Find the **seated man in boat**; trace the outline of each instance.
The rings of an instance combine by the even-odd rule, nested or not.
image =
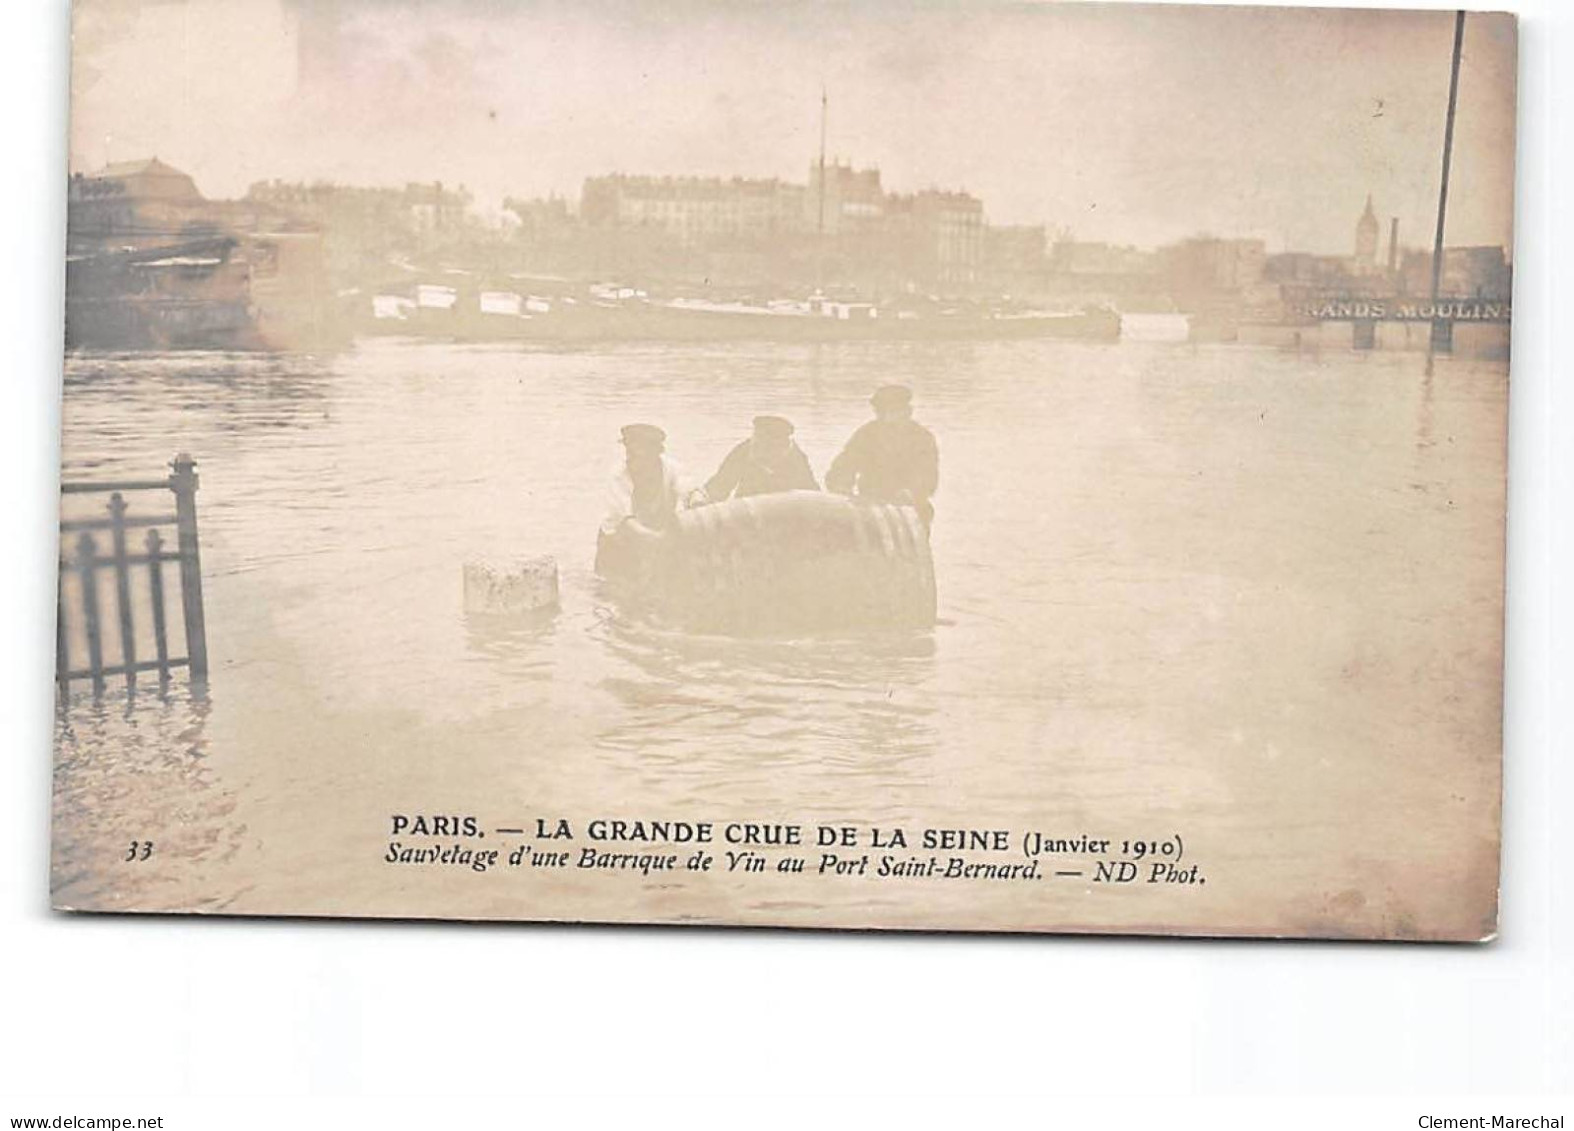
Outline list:
[[[799,489],[818,490],[819,486],[806,456],[793,440],[794,425],[781,416],[761,415],[754,418],[752,436],[735,446],[724,459],[716,473],[703,485],[705,499],[710,502]]]
[[[604,516],[598,533],[596,572],[605,576],[628,576],[636,574],[656,540],[674,522],[678,508],[689,504],[676,465],[664,453],[666,434],[659,426],[636,422],[620,429],[626,458],[612,472]]]
[[[859,427],[827,471],[826,489],[864,499],[915,506],[927,528],[933,517],[932,496],[938,485],[938,447],[932,432],[912,419],[911,392],[906,386],[890,385],[878,389],[870,399],[876,418]]]

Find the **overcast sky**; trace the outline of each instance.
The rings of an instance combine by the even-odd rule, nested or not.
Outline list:
[[[1434,220],[1453,21],[1451,13],[1061,4],[991,7],[981,3],[637,3],[621,0],[77,0],[73,73],[73,169],[155,155],[191,173],[209,197],[239,196],[252,181],[274,177],[383,184],[425,179],[465,184],[493,208],[506,195],[578,194],[584,176],[611,171],[772,176],[804,181],[817,151],[821,85],[830,93],[829,154],[881,169],[887,189],[964,188],[983,199],[991,223],[1044,223],[1082,238],[1151,245],[1198,232],[1265,237],[1272,247],[1349,252],[1354,221],[1370,191],[1381,218],[1400,216],[1402,242],[1429,246]],[[1467,25],[1449,217],[1449,243],[1506,243],[1511,239],[1514,31],[1508,18],[1472,15]]]

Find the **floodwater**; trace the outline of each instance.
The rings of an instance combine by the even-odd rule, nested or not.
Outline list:
[[[623,345],[575,351],[376,339],[335,357],[199,354],[72,357],[65,368],[65,478],[156,476],[180,449],[196,456],[211,678],[207,689],[114,681],[100,703],[78,684],[59,713],[53,874],[57,904],[80,908],[868,925],[1467,935],[1489,918],[1496,876],[1506,364],[1443,358],[1428,378],[1420,354],[1065,342]],[[621,423],[660,422],[679,463],[702,480],[761,411],[789,415],[818,474],[866,414],[873,386],[905,381],[942,449],[933,543],[941,622],[930,634],[796,641],[690,637],[628,616],[598,590],[590,571],[595,530]],[[733,821],[930,828],[1039,829],[1056,836],[1181,839],[1208,885],[1113,887],[1071,877],[1024,883],[523,869],[494,872],[385,864],[392,814],[474,814],[495,848],[520,844],[538,817]],[[462,565],[552,555],[561,569],[562,610],[532,622],[465,615]],[[131,842],[153,842],[148,860],[125,861]]]

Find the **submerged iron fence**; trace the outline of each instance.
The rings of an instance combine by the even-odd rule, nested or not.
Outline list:
[[[161,686],[168,682],[173,668],[188,667],[192,681],[206,681],[208,667],[195,494],[199,485],[192,456],[181,452],[171,463],[171,475],[160,479],[61,483],[62,495],[108,494],[104,517],[62,518],[57,617],[56,680],[63,698],[74,681],[90,680],[94,695],[101,695],[109,677],[124,675],[128,689],[134,689],[138,673],[157,672]],[[185,643],[184,656],[171,653],[165,564],[178,566],[181,627]],[[134,592],[143,587],[151,620],[153,658],[139,659]],[[126,494],[166,491],[173,494],[174,510],[132,515]],[[105,621],[100,591],[100,576],[113,576],[114,621]],[[114,627],[120,660],[106,662],[106,626]],[[175,548],[170,550],[159,528],[174,529]],[[132,531],[147,529],[138,549],[131,548]],[[75,601],[68,600],[68,580],[74,579]],[[74,639],[81,645],[79,658],[72,656]],[[99,535],[108,533],[108,547],[100,546]]]

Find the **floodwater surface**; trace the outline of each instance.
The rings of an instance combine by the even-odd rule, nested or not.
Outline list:
[[[1420,354],[1058,342],[605,347],[573,352],[377,339],[334,357],[205,354],[73,356],[65,369],[65,479],[158,476],[176,450],[196,456],[211,678],[207,689],[112,682],[101,702],[76,684],[58,716],[54,877],[56,903],[79,908],[868,925],[1398,934],[1471,933],[1495,891],[1499,760],[1506,365],[1444,358],[1428,378]],[[933,541],[941,623],[930,633],[792,641],[689,636],[629,616],[597,588],[589,563],[620,424],[645,419],[667,428],[669,453],[701,481],[762,412],[786,415],[820,476],[885,382],[906,382],[941,451]],[[393,813],[472,814],[500,847],[540,817],[737,821],[1037,830],[1070,837],[1180,838],[1209,883],[1122,889],[1071,877],[1034,883],[522,870],[498,875],[384,864]],[[465,615],[460,578],[465,561],[511,562],[542,555],[559,563],[561,611],[534,621]],[[153,842],[148,860],[125,861],[131,842]]]

